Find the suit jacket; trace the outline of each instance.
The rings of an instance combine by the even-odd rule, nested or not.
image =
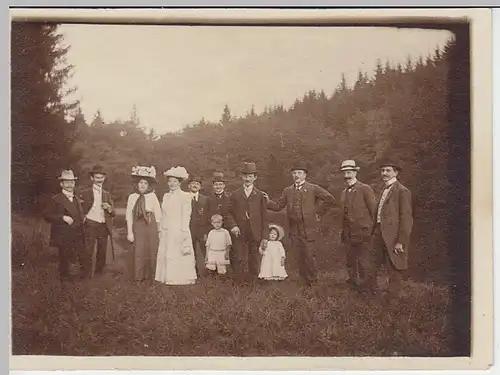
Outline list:
[[[302,205],[302,217],[304,224],[306,238],[311,241],[316,239],[318,235],[318,230],[317,215],[322,216],[333,207],[336,201],[334,197],[329,192],[317,185],[306,181],[302,187],[303,198]],[[268,204],[268,208],[273,211],[280,211],[287,207],[287,219],[286,226],[289,227],[291,218],[289,214],[293,209],[293,198],[295,191],[295,185],[291,185],[284,189],[280,198],[277,202],[269,200]]]
[[[214,193],[208,197],[208,212],[207,217],[209,228],[211,228],[210,220],[212,215],[216,214],[220,214],[224,219],[223,228],[230,230],[229,225],[227,221],[229,206],[230,194],[224,190],[220,198]]]
[[[201,238],[208,233],[209,229],[208,206],[208,197],[199,193],[197,202],[191,199],[191,203],[192,209],[190,221],[190,230],[193,238]]]
[[[115,209],[114,205],[113,200],[110,193],[103,189],[102,192],[102,203],[106,203],[110,204],[112,208],[112,212],[110,213],[106,210],[104,210],[105,219],[105,223],[109,233],[112,234],[113,228],[113,219],[115,216]],[[80,195],[81,202],[83,208],[84,216],[86,216],[91,209],[94,203],[94,199],[93,188],[89,188],[82,191]]]
[[[252,192],[248,198],[246,197],[243,186],[233,192],[230,194],[228,212],[226,218],[229,230],[236,226],[238,226],[245,239],[249,240],[260,241],[268,238],[269,224],[267,215],[266,200],[262,192],[254,186]],[[247,214],[250,222],[250,229],[251,233],[246,233],[247,229],[246,225],[247,219]]]
[[[411,191],[398,181],[396,181],[387,196],[382,207],[381,214],[381,227],[382,237],[384,241],[392,262],[397,269],[408,269],[408,250],[410,237],[413,225],[412,208],[412,202]],[[393,250],[397,243],[401,243],[405,251],[399,254],[395,254]],[[374,222],[376,222],[378,208],[382,194],[380,194],[374,216]]]
[[[83,227],[84,216],[81,202],[77,195],[74,196],[74,202],[76,199],[76,206],[62,192],[53,196],[50,204],[44,216],[44,219],[51,224],[50,239],[50,246],[60,248],[64,248],[75,243],[75,241],[80,239],[84,240],[84,225]],[[74,223],[70,225],[63,221],[63,216],[68,216],[74,219]]]
[[[342,242],[349,240],[357,242],[364,242],[370,239],[373,229],[374,215],[376,215],[377,203],[374,191],[370,186],[359,181],[357,181],[350,193],[352,198],[347,202],[346,201],[347,187],[342,191],[340,203],[341,212],[340,216],[341,220],[340,224],[342,228],[341,235]],[[348,204],[348,221],[350,232],[350,237],[348,240],[345,225],[345,212],[344,208],[346,203]]]

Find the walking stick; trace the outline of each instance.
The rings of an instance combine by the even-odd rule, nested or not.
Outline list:
[[[110,240],[112,254],[112,258],[114,262],[115,260],[115,252],[113,238],[112,234],[111,232],[109,236]]]

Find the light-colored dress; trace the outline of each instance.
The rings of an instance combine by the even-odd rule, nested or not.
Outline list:
[[[138,193],[132,193],[128,198],[126,210],[126,220],[128,232],[134,235],[133,251],[131,255],[130,262],[131,275],[133,280],[154,280],[158,247],[159,241],[157,228],[161,218],[161,207],[155,192],[144,194],[145,202],[145,208],[149,218],[141,217],[139,218],[135,217],[133,212],[135,204],[140,196]]]
[[[285,250],[281,242],[279,241],[268,241],[266,249],[262,257],[259,278],[269,280],[282,280],[288,277],[284,265],[281,260],[286,257]]]
[[[182,285],[195,284],[197,277],[195,266],[195,258],[189,226],[191,214],[191,195],[179,189],[166,193],[163,198],[162,205],[161,229],[157,260],[155,280],[168,285]]]

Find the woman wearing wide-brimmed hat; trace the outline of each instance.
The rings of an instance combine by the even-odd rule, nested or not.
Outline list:
[[[191,195],[181,190],[181,182],[187,180],[189,176],[185,168],[180,166],[168,169],[164,174],[167,178],[169,190],[163,197],[162,206],[162,217],[161,224],[160,241],[158,250],[155,280],[168,285],[182,285],[195,284],[197,277],[195,266],[195,258],[190,229],[191,207]]]
[[[131,194],[128,198],[126,210],[127,233],[127,239],[134,244],[131,266],[132,270],[132,278],[136,281],[154,280],[156,265],[156,257],[159,241],[159,235],[161,215],[161,209],[160,204],[154,189],[156,182],[156,170],[154,166],[149,167],[143,166],[137,166],[132,169],[131,175],[135,192]]]

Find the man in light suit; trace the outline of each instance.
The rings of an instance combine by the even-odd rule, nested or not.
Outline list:
[[[266,200],[263,193],[254,184],[257,178],[257,169],[255,163],[243,163],[242,173],[243,186],[231,193],[227,216],[227,224],[233,237],[233,248],[230,254],[231,265],[236,275],[237,281],[245,282],[249,275],[256,282],[260,269],[260,258],[259,247],[266,248],[268,232],[269,231],[266,204]],[[245,269],[245,265],[248,261],[248,274]]]
[[[308,167],[305,162],[300,162],[292,166],[291,170],[294,183],[284,189],[280,198],[277,202],[270,200],[266,193],[267,204],[268,209],[278,212],[282,210],[286,207],[287,227],[292,248],[298,253],[299,261],[299,272],[302,279],[310,286],[316,283],[317,279],[317,273],[314,253],[315,241],[318,235],[318,222],[325,213],[335,205],[335,198],[327,191],[319,186],[306,181],[308,171]],[[317,203],[321,204],[317,208]]]
[[[361,286],[363,291],[371,292],[373,287],[372,280],[367,279],[373,271],[372,248],[372,243],[373,219],[376,212],[376,200],[374,192],[370,186],[361,182],[357,178],[357,174],[360,168],[356,164],[355,160],[344,160],[341,165],[341,170],[344,174],[344,178],[346,182],[346,186],[341,195],[341,219],[340,223],[342,227],[341,234],[341,242],[346,245],[346,262],[348,273],[348,278],[347,283],[355,287]]]
[[[113,219],[115,215],[115,210],[112,197],[108,191],[104,189],[103,185],[107,177],[107,173],[101,165],[95,165],[89,173],[92,183],[92,187],[82,191],[81,196],[82,205],[85,217],[85,226],[87,242],[90,254],[94,254],[94,248],[97,244],[95,270],[96,275],[102,274],[106,261],[108,238],[109,236],[113,242],[112,236],[113,226]]]
[[[373,246],[376,253],[376,258],[377,266],[385,265],[389,275],[389,279],[388,296],[392,299],[399,295],[402,278],[402,272],[408,268],[408,248],[413,225],[412,208],[412,199],[410,190],[397,180],[402,167],[395,161],[388,160],[381,163],[381,176],[385,185],[377,204],[377,209],[374,215]],[[376,282],[375,274],[372,281]]]

